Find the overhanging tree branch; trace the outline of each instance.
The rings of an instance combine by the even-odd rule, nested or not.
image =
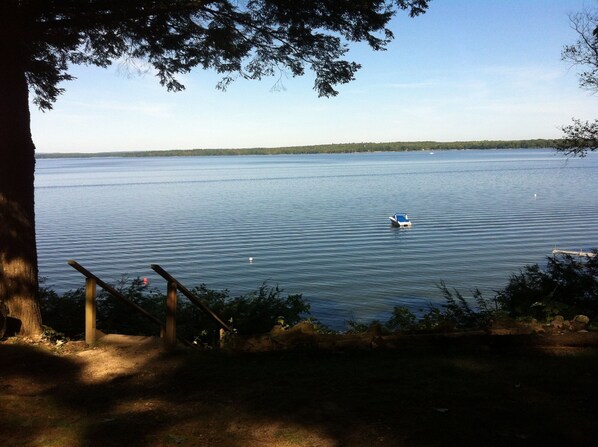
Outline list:
[[[565,137],[557,143],[557,150],[561,151],[568,156],[578,156],[582,157],[586,156],[588,151],[593,151],[598,149],[598,119],[592,122],[573,119],[573,124],[562,127]]]
[[[3,61],[0,80],[0,300],[6,301],[13,317],[23,322],[22,333],[33,334],[41,332],[41,323],[36,295],[37,285],[33,178],[35,165],[35,148],[31,138],[28,96],[32,92],[35,105],[48,111],[63,91],[62,82],[75,79],[68,71],[72,63],[106,67],[121,58],[142,59],[156,69],[159,82],[169,90],[177,91],[185,88],[175,77],[196,67],[214,70],[223,75],[222,87],[237,75],[250,79],[258,79],[275,73],[275,67],[289,70],[295,76],[302,75],[307,67],[316,73],[315,88],[321,97],[336,95],[335,86],[352,80],[360,64],[344,60],[348,41],[365,42],[374,50],[382,50],[393,37],[387,26],[392,16],[402,9],[414,17],[426,11],[430,0],[11,0],[0,0],[0,57]]]
[[[569,17],[571,26],[578,36],[577,40],[574,44],[565,46],[561,55],[562,59],[569,62],[573,65],[588,69],[578,74],[580,87],[594,93],[598,92],[598,10],[586,9]],[[598,150],[598,119],[591,122],[573,118],[573,124],[561,127],[565,137],[557,145],[557,149],[568,156],[577,156],[584,157],[590,151]]]

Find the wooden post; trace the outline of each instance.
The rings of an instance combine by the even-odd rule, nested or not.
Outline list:
[[[168,351],[174,350],[176,343],[176,321],[177,299],[177,287],[175,282],[169,282],[167,287],[166,310],[166,318],[164,342],[165,349]]]
[[[222,348],[224,347],[225,343],[225,335],[226,333],[225,329],[221,328],[220,327],[219,334],[219,347]]]
[[[86,278],[85,295],[85,343],[88,345],[93,345],[96,340],[96,298],[97,294],[96,289],[96,282],[94,278],[90,278]]]

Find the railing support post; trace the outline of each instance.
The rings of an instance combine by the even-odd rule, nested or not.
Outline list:
[[[166,302],[166,318],[164,340],[164,345],[166,350],[170,351],[174,350],[176,343],[176,321],[177,299],[177,285],[173,282],[168,282]]]
[[[225,341],[226,331],[222,328],[220,328],[219,331],[219,347],[222,348],[225,346]]]
[[[93,278],[86,278],[85,293],[85,343],[88,345],[93,345],[96,340],[96,299],[97,295],[96,280]]]

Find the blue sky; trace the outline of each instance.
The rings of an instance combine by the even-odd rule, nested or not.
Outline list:
[[[220,77],[212,72],[199,70],[180,77],[186,88],[184,92],[170,93],[160,86],[152,72],[138,74],[134,68],[117,63],[108,69],[74,66],[70,72],[79,79],[62,84],[66,90],[50,112],[43,113],[32,107],[32,133],[38,152],[95,152],[208,148],[272,147],[337,143],[433,140],[440,141],[541,138],[555,138],[561,135],[560,126],[569,123],[572,117],[594,120],[598,98],[578,87],[577,69],[560,60],[562,45],[574,42],[576,36],[570,26],[568,14],[598,5],[592,0],[433,0],[428,13],[413,20],[401,14],[390,25],[396,37],[385,52],[372,52],[362,45],[353,45],[350,57],[363,65],[355,81],[339,88],[340,94],[334,98],[318,98],[313,88],[313,76],[309,73],[300,78],[282,78],[283,88],[277,88],[277,78],[254,81],[237,80],[224,93],[214,88]]]

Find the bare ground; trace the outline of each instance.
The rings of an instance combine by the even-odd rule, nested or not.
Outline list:
[[[59,345],[11,338],[0,343],[0,446],[225,446],[238,447],[289,446],[341,447],[346,446],[535,445],[596,445],[598,437],[596,400],[598,396],[598,351],[585,335],[564,342],[562,337],[551,343],[502,338],[500,343],[477,340],[441,342],[438,337],[415,341],[401,349],[363,350],[301,350],[256,353],[194,352],[182,349],[166,355],[158,338],[109,335],[96,347],[87,349],[81,341]]]

